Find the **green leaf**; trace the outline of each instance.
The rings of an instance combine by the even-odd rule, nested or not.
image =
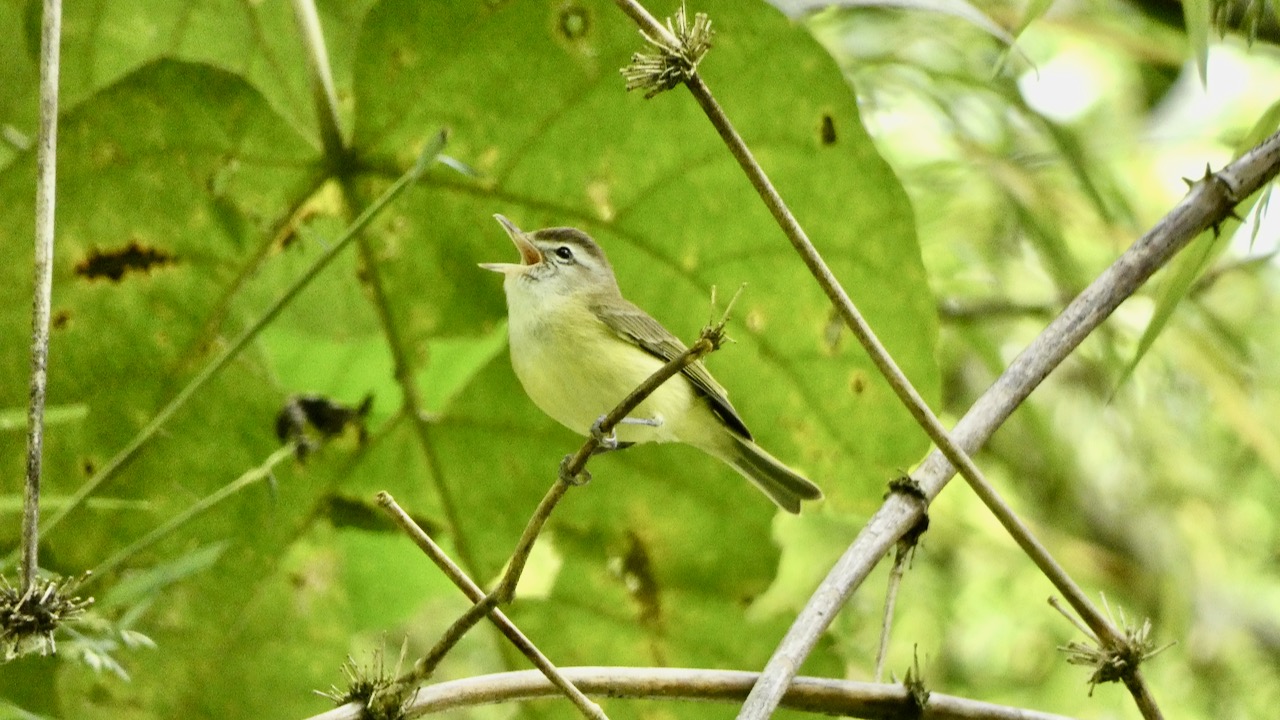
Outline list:
[[[226,543],[217,543],[198,549],[174,560],[153,566],[140,573],[112,586],[96,603],[96,610],[101,611],[109,611],[117,607],[129,606],[143,602],[150,603],[156,595],[169,586],[199,572],[204,572],[214,564],[226,549]]]
[[[1012,33],[1015,38],[1020,37],[1030,24],[1043,17],[1053,5],[1054,0],[1030,0],[1023,12],[1022,17],[1017,26]]]
[[[1207,63],[1209,36],[1211,21],[1211,0],[1184,0],[1182,4],[1186,33],[1192,56],[1195,61],[1202,83],[1207,87]]]
[[[835,507],[870,507],[893,468],[910,464],[927,447],[913,422],[850,336],[833,327],[829,303],[788,244],[693,100],[681,88],[649,100],[623,93],[618,71],[643,44],[633,25],[607,3],[474,5],[428,4],[390,0],[369,14],[356,67],[356,146],[371,165],[403,164],[427,128],[445,124],[453,130],[449,152],[482,172],[481,180],[434,173],[385,221],[383,278],[394,316],[412,348],[430,346],[432,337],[498,331],[505,311],[499,279],[475,268],[477,262],[507,259],[515,253],[491,214],[501,211],[526,228],[571,224],[587,230],[605,246],[625,294],[687,340],[708,319],[711,286],[727,292],[746,282],[730,333],[738,341],[708,360],[763,445],[819,482]],[[592,461],[593,483],[570,493],[550,521],[561,565],[548,600],[511,611],[545,650],[565,662],[607,656],[618,662],[763,662],[786,622],[750,637],[714,631],[745,623],[745,603],[770,586],[779,559],[768,530],[775,508],[731,471],[688,447],[643,446]],[[765,7],[733,3],[704,3],[719,34],[700,71],[802,223],[898,360],[928,398],[936,397],[935,320],[905,195],[861,127],[853,97],[835,65],[808,35]],[[443,494],[458,509],[453,532],[479,581],[495,577],[564,455],[581,441],[543,416],[526,398],[503,357],[488,363],[458,395],[430,436]],[[638,549],[647,560],[644,581],[617,572]],[[577,618],[573,635],[546,631],[567,613]],[[585,19],[570,37],[563,14],[572,10]]]
[[[1226,249],[1241,224],[1236,218],[1228,218],[1215,230],[1205,231],[1172,262],[1170,270],[1162,282],[1152,317],[1145,328],[1132,358],[1126,366],[1116,384],[1117,389],[1125,384],[1141,360],[1167,326],[1175,310],[1187,297],[1195,283]],[[1236,159],[1280,128],[1280,100],[1271,105],[1238,143],[1235,154]],[[1237,213],[1243,218],[1255,213],[1252,242],[1262,225],[1261,220],[1270,199],[1272,186],[1268,186],[1237,204]],[[1242,213],[1238,208],[1246,208]]]
[[[88,416],[88,406],[81,404],[65,406],[45,406],[43,420],[44,426],[49,426],[82,421]],[[28,410],[24,408],[0,408],[0,432],[25,432],[28,424]]]
[[[333,31],[329,50],[351,72],[346,94],[354,158],[321,158],[292,24],[280,3],[247,9],[210,3],[148,17],[138,2],[73,10],[68,37],[69,110],[62,118],[54,312],[62,314],[50,361],[52,405],[88,408],[83,419],[51,427],[46,454],[49,493],[64,497],[131,438],[213,354],[322,251],[368,197],[410,165],[441,125],[453,130],[448,155],[476,176],[436,165],[368,230],[362,254],[342,254],[249,348],[191,400],[101,494],[148,512],[106,512],[89,502],[45,538],[44,566],[61,572],[90,567],[276,450],[273,420],[287,394],[314,391],[351,404],[371,391],[376,398],[368,442],[334,442],[303,463],[279,465],[272,484],[237,495],[99,582],[133,601],[139,631],[156,641],[144,662],[119,654],[132,682],[112,685],[72,668],[57,679],[63,710],[83,717],[304,716],[320,709],[308,690],[329,685],[345,655],[403,632],[418,655],[467,603],[404,538],[381,530],[367,505],[374,490],[389,490],[482,584],[495,576],[560,460],[582,440],[548,420],[526,399],[505,358],[505,305],[498,279],[475,264],[513,255],[492,213],[503,212],[527,227],[573,223],[605,244],[627,295],[687,339],[710,317],[709,291],[749,284],[729,331],[737,341],[708,361],[763,445],[822,484],[833,512],[874,507],[883,480],[924,453],[927,441],[857,345],[832,319],[831,308],[694,102],[680,89],[649,101],[624,92],[618,70],[643,43],[633,25],[609,3],[427,3],[387,0]],[[737,475],[689,447],[648,446],[593,460],[594,483],[570,493],[549,527],[553,562],[537,568],[546,599],[521,598],[513,609],[550,653],[599,662],[592,650],[626,646],[614,660],[655,658],[729,666],[763,663],[787,618],[747,619],[747,606],[774,583],[780,555],[769,533],[775,508]],[[906,195],[862,128],[854,98],[836,66],[807,33],[764,5],[708,3],[720,34],[701,71],[836,273],[926,399],[937,400],[936,322]],[[5,377],[25,377],[29,264],[7,262],[0,326]],[[28,150],[0,169],[0,229],[11,238],[29,232],[34,163]],[[445,673],[505,668],[506,647],[481,628],[448,663]],[[405,414],[396,372],[415,380],[429,416],[421,423]],[[0,406],[21,407],[25,384],[9,383]],[[21,433],[3,433],[3,451],[21,457]],[[826,647],[814,667],[834,674],[841,665]],[[151,59],[157,54],[202,58],[210,64]],[[554,624],[581,613],[579,634]],[[218,37],[218,12],[238,18]],[[321,9],[326,32],[341,8]]]
[[[97,92],[142,67],[163,57],[210,65],[239,76],[255,88],[287,122],[306,131],[318,143],[318,132],[295,19],[289,2],[243,3],[232,0],[197,0],[179,3],[157,3],[146,0],[113,0],[107,3],[68,3],[64,9],[61,59],[60,104],[64,111],[78,105]],[[328,41],[338,91],[349,93],[351,36],[373,0],[319,1],[317,6]],[[25,36],[18,37],[25,23],[0,23],[9,36],[0,48],[26,48],[30,60],[14,65],[15,69],[33,62],[39,45],[40,0],[27,0],[25,14],[29,19]],[[24,100],[18,126],[34,137],[35,75],[29,73],[1,86],[18,90],[17,97]],[[21,4],[13,2],[0,5],[0,14]],[[4,117],[4,96],[0,93],[0,117]]]

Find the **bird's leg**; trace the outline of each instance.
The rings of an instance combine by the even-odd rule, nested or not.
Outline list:
[[[616,430],[612,429],[606,436],[602,427],[607,415],[602,415],[591,425],[590,434],[600,444],[594,454],[598,454],[628,447],[634,443],[627,443],[619,442],[616,435]],[[660,427],[664,422],[661,417],[647,418],[640,418],[624,417],[616,424],[623,424],[640,425],[652,427]]]

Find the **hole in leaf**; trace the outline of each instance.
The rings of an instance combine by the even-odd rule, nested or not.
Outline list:
[[[104,278],[118,283],[128,272],[140,272],[144,273],[176,263],[176,256],[158,248],[143,246],[135,240],[123,247],[115,250],[91,250],[89,256],[75,266],[75,273],[90,280]]]

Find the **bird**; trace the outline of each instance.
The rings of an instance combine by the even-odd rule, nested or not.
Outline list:
[[[667,361],[685,352],[686,345],[643,310],[622,296],[615,274],[601,246],[586,233],[571,227],[553,227],[525,232],[499,213],[494,216],[519,251],[520,263],[482,263],[479,267],[502,274],[508,312],[509,351],[513,370],[530,399],[543,412],[573,432],[586,436],[599,432],[599,420]],[[780,509],[798,514],[802,500],[818,500],[823,496],[819,487],[759,447],[720,383],[696,360],[659,387],[615,427],[605,447],[623,447],[646,442],[676,442],[688,444],[724,463],[762,490]]]

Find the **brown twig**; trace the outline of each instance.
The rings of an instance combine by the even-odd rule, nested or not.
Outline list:
[[[488,616],[507,639],[534,664],[547,680],[574,703],[585,717],[597,720],[607,720],[607,716],[600,707],[562,675],[552,662],[534,645],[504,613],[495,609]],[[404,511],[389,493],[381,492],[377,496],[378,504],[450,580],[475,604],[484,601],[485,593]]]

